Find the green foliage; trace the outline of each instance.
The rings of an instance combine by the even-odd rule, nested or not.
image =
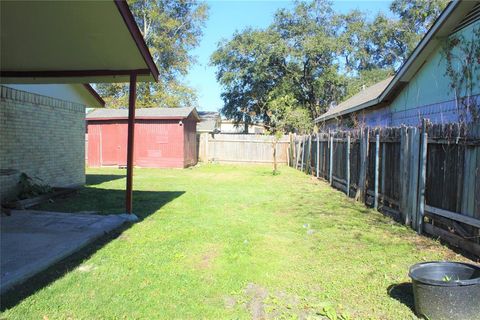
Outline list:
[[[400,38],[406,45],[407,53],[408,54],[412,51],[423,36],[433,24],[436,19],[449,2],[448,0],[394,0],[390,6],[390,10],[399,18],[397,28],[401,29]]]
[[[20,190],[18,195],[18,199],[27,199],[52,192],[52,188],[49,185],[41,183],[41,179],[37,177],[33,178],[29,176],[25,173],[21,173],[19,179],[19,183]]]
[[[160,73],[159,83],[137,83],[137,107],[169,107],[190,106],[196,104],[196,92],[182,82],[182,77],[186,75],[191,64],[195,62],[195,57],[190,53],[199,43],[202,33],[202,29],[207,18],[207,5],[193,0],[129,0],[128,3]],[[105,100],[108,107],[118,108],[128,106],[128,84],[96,84],[95,88]]]
[[[268,115],[280,108],[274,106],[277,99],[281,100],[287,97],[296,101],[295,106],[290,108],[293,113],[304,109],[311,120],[324,113],[332,103],[337,103],[357,93],[364,85],[369,86],[391,75],[406,59],[420,38],[431,25],[436,17],[446,5],[446,1],[397,0],[392,3],[391,8],[394,18],[381,13],[371,19],[363,12],[355,10],[345,14],[336,14],[328,1],[321,1],[297,2],[292,10],[282,9],[275,14],[274,22],[268,28],[255,30],[249,29],[235,33],[232,40],[221,42],[211,58],[211,64],[217,68],[217,78],[223,89],[222,97],[224,102],[222,113],[228,118],[238,122],[244,121],[248,123],[262,121],[268,126],[275,127],[278,121]]]
[[[269,132],[279,137],[286,133],[296,131],[299,133],[306,133],[312,129],[312,123],[306,110],[300,107],[297,100],[290,94],[275,96],[274,92],[270,93],[266,105],[268,121],[269,125],[270,123]]]

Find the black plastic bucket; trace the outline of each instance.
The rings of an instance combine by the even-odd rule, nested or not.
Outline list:
[[[455,262],[426,262],[413,265],[410,269],[409,275],[412,279],[416,314],[431,320],[456,319],[463,319],[480,320],[480,267],[471,264]]]

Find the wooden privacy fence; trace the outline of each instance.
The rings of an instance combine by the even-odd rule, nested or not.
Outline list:
[[[273,145],[274,137],[267,135],[239,134],[215,134],[203,133],[198,136],[199,156],[199,160],[205,162],[244,163],[273,163]],[[290,141],[288,136],[284,136],[278,142],[276,147],[277,163],[284,164],[288,164],[288,153]]]
[[[309,174],[328,180],[332,186],[376,209],[413,228],[419,233],[429,233],[480,257],[480,127],[476,125],[463,126],[457,125],[430,125],[424,121],[422,127],[368,128],[347,131],[323,132],[313,135],[295,137],[290,152],[292,156],[291,165]]]

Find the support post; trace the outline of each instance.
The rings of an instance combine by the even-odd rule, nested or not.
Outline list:
[[[329,168],[330,166],[329,177],[330,183],[332,186],[333,182],[333,144],[334,140],[333,135],[332,133],[330,136],[330,159]]]
[[[134,151],[134,141],[135,119],[136,86],[137,74],[135,73],[130,73],[129,100],[128,125],[127,157],[127,166],[126,189],[126,211],[128,214],[132,214],[133,206],[132,207],[133,197],[133,173]]]
[[[347,197],[349,197],[350,189],[350,151],[351,139],[350,134],[349,132],[347,136],[346,155],[346,191]]]
[[[427,134],[427,126],[426,119],[422,119],[422,128],[420,148],[420,155],[419,176],[418,199],[418,210],[417,233],[421,234],[423,230],[423,224],[425,205],[425,198],[426,176],[427,150],[428,137]]]
[[[380,140],[380,136],[377,132],[376,137],[375,160],[375,172],[374,193],[374,209],[378,209],[379,187],[379,158]]]
[[[316,139],[316,177],[319,178],[319,161],[320,157],[319,152],[319,146],[320,144],[319,139],[319,135],[317,132]]]

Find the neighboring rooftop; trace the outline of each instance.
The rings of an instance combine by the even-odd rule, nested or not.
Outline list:
[[[194,107],[185,107],[181,108],[142,108],[136,109],[135,114],[135,119],[182,119],[186,118],[193,112],[196,119],[200,120],[197,112]],[[87,114],[86,119],[90,120],[123,119],[128,119],[128,109],[97,109]]]
[[[200,122],[197,125],[197,131],[200,132],[215,132],[216,129],[219,130],[221,119],[219,112],[201,111],[198,114],[200,118]]]
[[[328,111],[317,118],[316,121],[320,121],[328,119],[348,112],[355,107],[363,104],[379,97],[392,80],[394,76],[392,76],[362,90],[358,93],[349,98],[338,105],[328,110]]]

